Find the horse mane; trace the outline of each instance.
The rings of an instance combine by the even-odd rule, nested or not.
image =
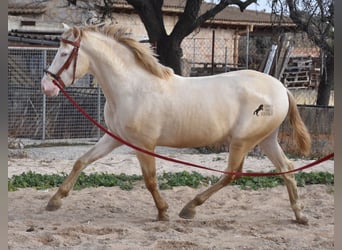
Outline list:
[[[81,28],[81,32],[88,31],[97,32],[114,39],[118,42],[124,45],[131,50],[134,55],[137,62],[146,70],[156,76],[163,79],[167,79],[174,74],[172,69],[161,64],[158,61],[155,54],[150,47],[145,46],[136,40],[130,37],[128,33],[126,28],[118,27],[114,25],[107,25],[99,26],[93,25],[95,26],[86,26]]]

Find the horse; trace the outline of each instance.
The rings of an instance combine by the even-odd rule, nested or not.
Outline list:
[[[151,48],[135,40],[125,28],[114,25],[99,25],[97,26],[75,26],[66,28],[61,37],[60,46],[51,64],[43,76],[41,82],[42,93],[50,97],[58,95],[60,90],[56,84],[60,85],[64,88],[70,86],[76,80],[88,73],[93,75],[102,89],[106,100],[104,108],[104,120],[109,131],[140,148],[153,152],[157,146],[163,146],[183,148],[188,147],[200,147],[217,143],[228,143],[229,147],[228,165],[225,171],[241,173],[246,153],[258,144],[278,171],[293,170],[293,164],[286,156],[279,144],[277,138],[279,127],[287,116],[293,128],[293,135],[300,152],[306,156],[310,151],[311,140],[307,129],[298,111],[294,97],[276,78],[254,70],[241,70],[209,76],[197,77],[183,77],[174,73],[172,69],[160,64]],[[106,155],[123,144],[105,133],[93,147],[76,160],[70,173],[47,203],[46,210],[53,211],[61,207],[63,198],[69,194],[82,170],[98,159]],[[157,209],[157,220],[168,220],[168,204],[160,193],[157,185],[155,157],[136,151],[145,184],[153,198]],[[185,205],[178,215],[183,219],[193,219],[196,213],[196,207],[202,204],[213,194],[239,177],[233,174],[223,174],[219,181],[197,195]],[[294,174],[284,174],[283,179],[288,191],[290,203],[298,223],[307,224],[308,220],[302,211],[304,206],[299,198]],[[264,112],[260,107],[267,107],[268,112]]]

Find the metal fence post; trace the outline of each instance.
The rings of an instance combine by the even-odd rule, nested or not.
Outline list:
[[[246,26],[247,31],[246,36],[246,69],[248,69],[249,53],[249,26]]]
[[[46,135],[46,96],[47,95],[43,94],[43,100],[42,117],[42,139],[44,142]],[[44,74],[43,70],[46,68],[47,64],[47,52],[44,48],[42,51],[43,58],[43,62],[42,75]]]
[[[224,59],[225,66],[224,67],[224,72],[227,72],[228,70],[228,64],[227,66],[228,62],[228,50],[227,46],[225,46]]]
[[[215,59],[215,30],[212,30],[212,48],[211,63],[212,64],[211,71],[211,75],[214,75],[214,69],[215,65],[214,67]]]
[[[196,38],[194,38],[193,41],[193,57],[192,61],[193,59],[192,66],[193,67],[195,67],[195,63],[196,57],[195,59],[196,55]]]
[[[98,83],[97,86],[97,119],[100,124],[101,122],[101,89]],[[101,132],[99,128],[97,128],[97,135],[98,139],[99,139],[101,135],[100,132]]]

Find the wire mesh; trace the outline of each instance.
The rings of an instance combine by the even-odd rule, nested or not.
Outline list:
[[[8,133],[10,137],[41,139],[93,138],[99,138],[103,133],[81,115],[62,95],[52,98],[45,98],[40,89],[40,82],[43,75],[43,69],[49,65],[54,57],[57,49],[32,47],[23,48],[10,47],[8,51]],[[246,47],[242,45],[248,41],[243,39],[239,41],[238,51],[235,50],[233,45],[234,41],[218,38],[213,42],[211,38],[203,39],[185,39],[182,44],[183,54],[191,76],[197,76],[214,74],[246,68],[246,59],[249,64],[249,68],[257,69],[271,42],[248,39],[250,52],[248,58],[244,55]],[[67,90],[85,110],[103,124],[103,110],[105,99],[99,87],[95,84],[92,75],[86,75]],[[296,98],[298,104],[315,105],[317,94],[317,87],[301,86],[288,86]],[[334,94],[332,90],[330,105],[334,106]],[[318,68],[317,64],[312,63],[314,70]]]
[[[8,131],[9,137],[39,139],[57,139],[80,138],[98,138],[101,132],[90,122],[79,113],[62,95],[52,98],[44,98],[40,88],[40,82],[43,75],[43,69],[50,64],[54,57],[57,49],[37,48],[9,48],[8,57]],[[100,88],[92,86],[93,78],[91,75],[86,75],[77,81],[73,86],[68,88],[68,93],[91,115],[103,123],[103,113],[98,111],[103,109],[105,99]]]

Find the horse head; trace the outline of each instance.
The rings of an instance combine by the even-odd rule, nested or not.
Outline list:
[[[79,27],[72,27],[64,26],[66,30],[61,37],[61,41],[60,46],[51,64],[48,69],[44,70],[46,74],[42,77],[41,84],[42,92],[48,96],[57,96],[59,92],[59,87],[55,85],[58,84],[62,87],[67,87],[73,84],[75,80],[80,78],[86,73],[88,69],[89,63],[87,58],[80,48],[81,46],[81,41],[82,33]]]

